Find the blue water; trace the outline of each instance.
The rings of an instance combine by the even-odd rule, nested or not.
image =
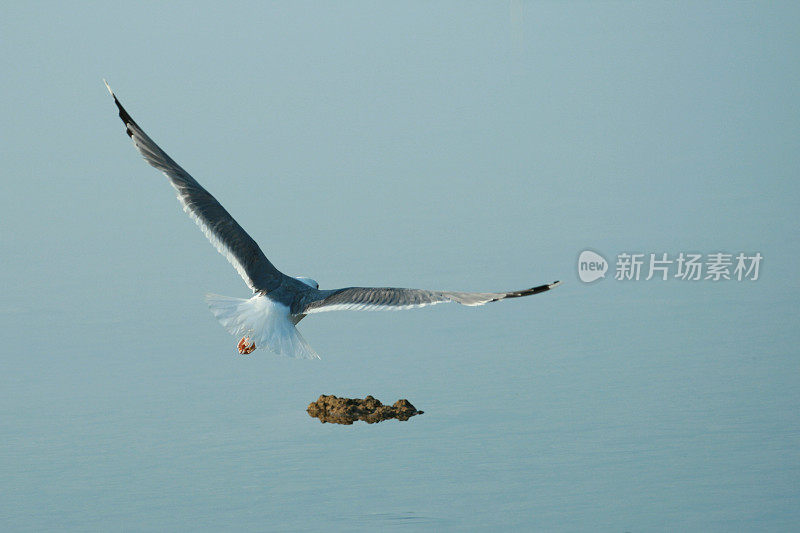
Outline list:
[[[35,6],[3,8],[3,122],[0,337],[0,529],[6,530],[538,530],[685,531],[792,530],[800,519],[800,370],[798,362],[798,224],[797,10],[789,7],[544,5],[512,3],[507,6],[253,6],[232,8],[148,5],[42,10]],[[316,278],[324,288],[358,284],[469,290],[517,289],[559,279],[565,283],[552,292],[473,309],[450,305],[393,313],[328,313],[306,318],[299,327],[322,361],[285,360],[262,350],[243,358],[203,303],[205,291],[246,297],[246,286],[179,208],[169,184],[135,154],[100,79],[106,76],[135,119],[227,207],[282,271]],[[758,281],[615,281],[613,275],[589,285],[578,280],[576,257],[589,248],[613,261],[619,252],[760,252],[764,259]],[[323,425],[304,411],[321,394],[409,401],[426,413],[402,423]]]

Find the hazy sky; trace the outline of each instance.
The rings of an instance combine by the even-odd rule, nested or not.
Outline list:
[[[477,269],[502,267],[501,282],[574,276],[574,256],[587,245],[612,252],[626,248],[659,251],[769,249],[772,269],[797,258],[798,80],[797,11],[786,4],[660,4],[448,3],[331,5],[312,3],[262,4],[139,3],[126,7],[84,2],[66,9],[34,3],[4,8],[2,50],[4,107],[2,247],[17,277],[31,275],[48,285],[72,252],[82,250],[71,273],[79,284],[122,258],[120,250],[141,248],[159,231],[190,233],[194,229],[177,219],[170,193],[124,141],[100,78],[105,77],[144,128],[233,211],[282,269],[316,275],[324,285],[347,283],[355,275],[412,283],[423,275],[399,263],[391,273],[369,265],[397,249],[397,258],[406,258],[409,235],[433,271],[445,268],[468,249],[494,249]],[[193,234],[187,246],[202,248],[201,237]],[[170,261],[185,266],[179,249]],[[476,265],[457,266],[472,274]],[[797,289],[794,276],[783,281]]]

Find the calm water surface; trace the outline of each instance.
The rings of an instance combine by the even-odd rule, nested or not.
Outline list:
[[[160,310],[152,313],[120,301],[84,303],[81,318],[69,306],[79,295],[65,293],[49,306],[3,313],[9,334],[2,391],[2,442],[4,519],[9,528],[294,529],[409,527],[413,529],[512,528],[583,529],[586,524],[613,530],[670,527],[729,529],[757,527],[765,523],[787,529],[794,516],[798,453],[796,354],[789,347],[792,336],[787,300],[766,303],[754,288],[729,285],[729,289],[644,286],[638,293],[608,280],[591,290],[572,280],[550,294],[476,310],[447,306],[405,313],[331,314],[303,322],[306,335],[325,358],[316,362],[281,359],[260,351],[249,357],[235,356],[233,340],[214,324],[199,298],[167,285],[138,304]],[[305,407],[321,393],[356,396],[374,394],[388,403],[405,396],[426,413],[405,423],[324,425],[306,415]],[[17,334],[37,319],[41,329],[32,336]],[[654,305],[653,292],[661,292],[665,300]]]

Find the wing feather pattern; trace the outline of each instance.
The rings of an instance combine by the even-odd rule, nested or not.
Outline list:
[[[210,193],[203,188],[197,181],[162,150],[138,125],[126,111],[107,83],[105,83],[119,111],[119,115],[126,127],[126,131],[137,149],[149,164],[164,173],[177,191],[177,196],[184,209],[198,225],[217,250],[227,258],[252,290],[268,292],[278,287],[284,275],[273,266],[263,253],[257,244]]]
[[[454,302],[469,306],[476,306],[509,298],[514,298],[532,295],[547,291],[557,286],[561,283],[557,281],[552,283],[517,291],[485,293],[440,291],[400,288],[384,288],[352,287],[328,291],[317,291],[318,298],[307,303],[301,312],[307,314],[340,310],[399,310],[426,306],[449,302]]]

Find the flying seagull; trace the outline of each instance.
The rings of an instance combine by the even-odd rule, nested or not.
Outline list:
[[[149,164],[164,173],[176,191],[184,210],[199,226],[218,251],[228,259],[254,294],[250,299],[244,299],[208,294],[206,298],[211,311],[220,323],[234,336],[241,337],[237,346],[239,353],[248,354],[264,346],[281,355],[301,358],[318,359],[318,355],[309,345],[296,328],[296,324],[308,314],[339,310],[399,310],[450,302],[471,306],[476,306],[505,299],[532,295],[547,291],[558,285],[559,281],[518,291],[476,293],[378,287],[351,287],[321,291],[317,282],[307,277],[291,277],[282,273],[270,262],[256,243],[212,195],[158,146],[131,117],[104,80],[106,86],[114,99],[127,133],[140,153]]]

